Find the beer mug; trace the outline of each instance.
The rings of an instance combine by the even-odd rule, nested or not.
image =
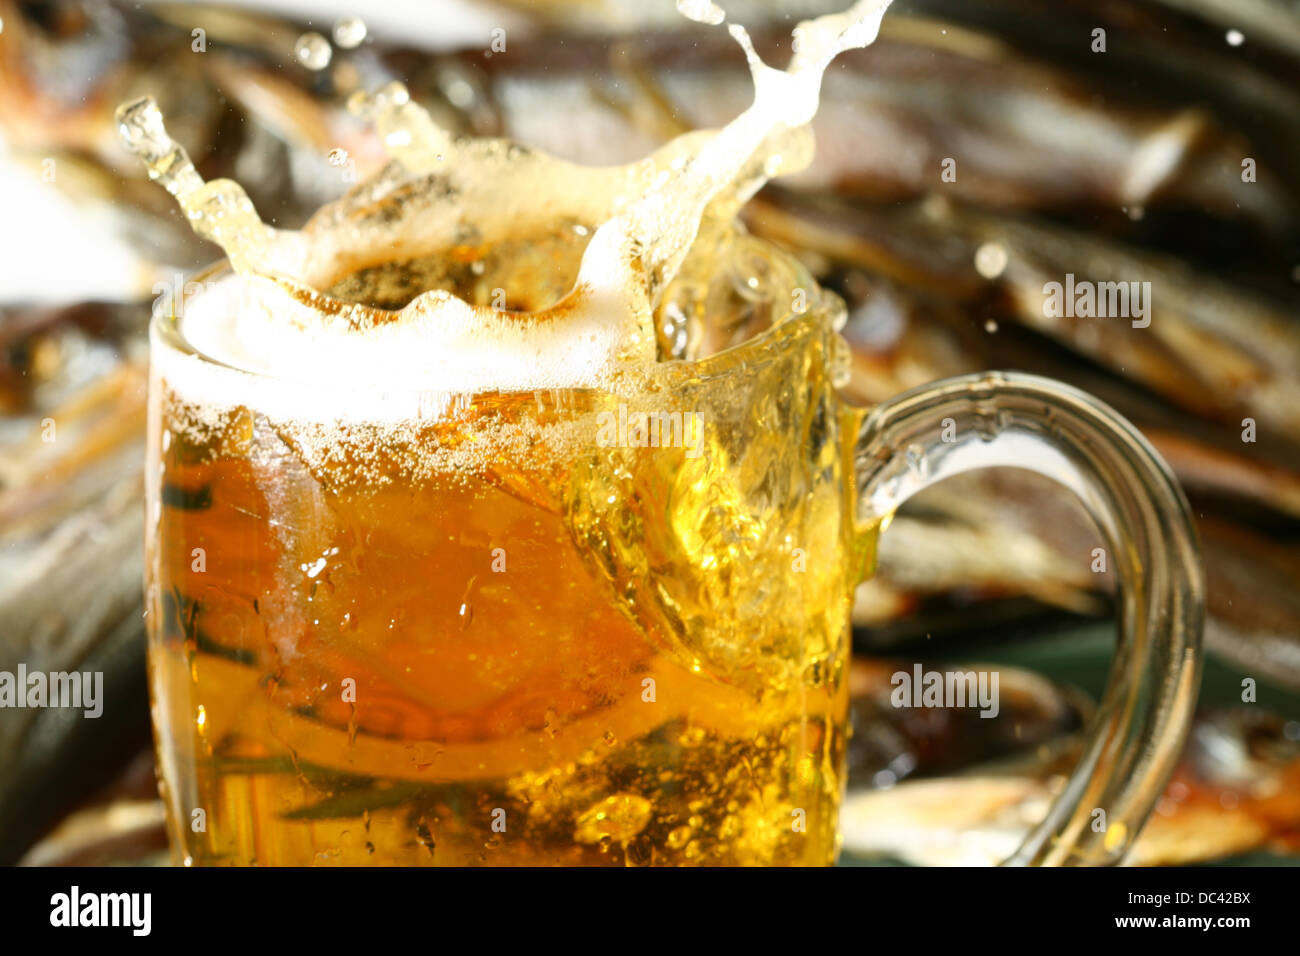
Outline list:
[[[358,271],[306,301],[267,285],[231,299],[241,280],[223,266],[202,276],[183,308],[160,311],[152,324],[147,581],[153,716],[173,854],[183,864],[622,865],[825,865],[836,860],[848,729],[849,616],[855,587],[874,571],[877,539],[909,496],[956,473],[1005,465],[1050,476],[1079,498],[1100,527],[1120,583],[1118,647],[1079,765],[1009,863],[1098,864],[1120,861],[1152,809],[1179,753],[1198,688],[1204,586],[1187,505],[1164,463],[1134,428],[1088,394],[1032,375],[995,372],[937,382],[868,409],[848,406],[838,394],[847,366],[842,304],[783,252],[733,231],[704,267],[686,270],[660,306],[661,362],[598,387],[486,387],[451,393],[404,388],[401,379],[348,381],[346,356],[327,374],[291,377],[210,353],[211,325],[234,309],[329,316],[385,300],[381,287],[407,290],[390,307],[428,284],[381,267]],[[466,298],[522,282],[518,257],[492,256],[443,285]]]

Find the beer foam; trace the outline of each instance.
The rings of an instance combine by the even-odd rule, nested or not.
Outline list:
[[[342,420],[377,422],[437,416],[458,397],[480,393],[599,387],[608,383],[622,344],[616,324],[602,307],[597,289],[582,288],[554,311],[561,315],[508,313],[472,306],[446,293],[426,292],[400,312],[379,323],[358,322],[348,314],[323,323],[313,301],[304,303],[287,289],[268,280],[231,273],[206,284],[187,299],[175,325],[187,348],[154,338],[154,359],[172,391],[189,401],[221,408],[246,405],[272,417],[304,421]]]

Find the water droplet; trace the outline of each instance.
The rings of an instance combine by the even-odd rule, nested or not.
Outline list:
[[[984,325],[984,328],[987,333],[992,334],[996,333],[998,330],[998,323],[992,319],[987,319]]]
[[[1244,34],[1240,31],[1235,29],[1231,29],[1226,32],[1225,37],[1226,42],[1231,46],[1237,47],[1242,45],[1245,39]]]
[[[360,45],[365,39],[367,35],[367,28],[363,20],[358,17],[342,17],[337,20],[333,29],[333,36],[335,44],[343,49],[353,49]]]
[[[332,48],[324,36],[315,32],[308,32],[300,36],[295,43],[294,54],[297,60],[305,67],[312,70],[320,70],[325,68],[329,63],[332,56]]]
[[[983,243],[977,248],[974,259],[974,264],[977,271],[981,276],[987,279],[995,279],[1003,273],[1008,263],[1008,256],[1004,247],[997,243]]]

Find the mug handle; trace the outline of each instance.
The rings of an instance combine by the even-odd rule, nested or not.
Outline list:
[[[1199,689],[1204,585],[1197,541],[1187,501],[1165,463],[1133,426],[1098,400],[1070,386],[1032,375],[993,372],[950,379],[907,392],[859,415],[855,460],[859,520],[875,522],[887,517],[915,493],[952,475],[984,467],[1018,467],[1055,479],[1076,494],[1102,533],[1119,578],[1118,641],[1104,694],[1088,731],[1084,751],[1061,794],[1005,865],[1091,865],[1120,863],[1152,810],[1181,752]],[[1097,809],[1104,810],[1105,830],[1092,827]]]

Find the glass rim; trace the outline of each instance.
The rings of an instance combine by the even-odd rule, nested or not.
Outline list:
[[[696,359],[676,358],[658,361],[644,368],[645,377],[661,380],[715,378],[739,371],[767,356],[784,354],[808,338],[839,329],[835,319],[845,314],[845,302],[833,291],[822,287],[795,256],[769,240],[759,239],[767,251],[793,267],[805,281],[798,286],[809,290],[807,306],[801,314],[790,311],[781,319],[741,341]],[[606,385],[540,386],[533,388],[444,389],[360,382],[328,382],[284,377],[276,373],[229,363],[194,346],[184,334],[183,317],[172,310],[155,308],[149,322],[151,351],[160,344],[205,366],[277,385],[306,389],[327,387],[352,391],[457,396],[551,392],[612,391]],[[227,258],[221,258],[197,270],[184,281],[183,289],[196,282],[202,286],[189,302],[205,294],[207,285],[236,274]],[[346,311],[357,304],[312,289],[313,306],[304,306],[319,314]],[[396,315],[397,311],[364,307],[376,313]],[[278,286],[287,295],[291,294],[285,286]],[[633,377],[642,369],[632,368]]]

